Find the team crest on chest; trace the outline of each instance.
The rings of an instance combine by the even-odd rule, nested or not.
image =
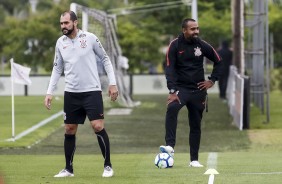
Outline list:
[[[194,52],[195,56],[201,56],[202,55],[201,48],[197,47],[193,49],[196,51]]]
[[[82,48],[86,48],[87,47],[86,40],[82,39],[80,41],[80,47]]]

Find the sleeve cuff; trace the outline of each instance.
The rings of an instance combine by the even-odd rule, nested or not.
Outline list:
[[[214,78],[210,77],[207,78],[210,80],[214,85],[216,81]]]

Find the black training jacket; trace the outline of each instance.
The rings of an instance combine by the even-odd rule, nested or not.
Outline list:
[[[213,69],[210,77],[208,78],[214,82],[218,80],[220,76],[221,64],[221,58],[212,46],[199,38],[195,41],[189,41],[185,40],[184,36],[185,35],[181,34],[169,44],[169,47],[167,52],[166,57],[165,73],[167,81],[167,86],[169,90],[172,89],[185,88],[189,90],[197,90],[197,83],[205,80],[203,62],[204,56],[210,60],[214,62]]]

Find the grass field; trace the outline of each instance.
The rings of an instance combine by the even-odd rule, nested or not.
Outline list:
[[[100,155],[76,155],[75,160],[75,178],[53,178],[53,176],[64,163],[62,157],[58,155],[36,155],[13,156],[9,155],[0,157],[1,165],[5,164],[5,179],[9,184],[22,183],[43,184],[47,183],[62,184],[68,183],[79,184],[90,184],[94,183],[105,184],[109,183],[114,184],[145,184],[162,183],[167,184],[171,183],[184,184],[207,184],[209,176],[204,174],[207,168],[191,168],[187,166],[187,154],[181,153],[177,153],[175,161],[175,166],[171,169],[158,169],[153,166],[153,159],[156,154],[113,154],[112,161],[114,163],[115,175],[113,178],[101,178],[103,162]],[[282,164],[281,153],[272,153],[272,154],[253,152],[254,153],[242,152],[228,152],[224,153],[218,153],[218,157],[217,170],[220,174],[215,176],[214,184],[241,184],[245,183],[258,184],[276,184],[281,183],[281,166]],[[206,164],[207,153],[201,153],[202,162]]]
[[[63,145],[63,130],[61,117],[55,120],[31,134],[15,142],[5,142],[4,139],[9,138],[9,117],[10,110],[8,97],[0,97],[1,125],[5,125],[5,131],[0,127],[0,148],[0,172],[4,176],[5,184],[26,183],[32,184],[45,183],[86,183],[111,183],[115,184],[128,183],[132,184],[155,183],[170,183],[189,184],[208,183],[209,176],[203,173],[211,166],[219,172],[215,177],[214,184],[235,184],[250,183],[263,184],[268,183],[275,184],[281,183],[282,171],[282,144],[281,146],[282,132],[280,121],[281,108],[277,108],[282,102],[279,98],[280,93],[274,93],[271,97],[271,110],[274,114],[271,118],[271,123],[263,124],[265,117],[253,106],[251,113],[252,117],[250,130],[239,131],[234,127],[226,105],[220,101],[216,95],[209,95],[209,112],[204,114],[202,125],[202,139],[200,151],[200,161],[206,166],[202,168],[188,168],[189,157],[187,112],[184,107],[180,113],[177,134],[177,144],[175,148],[175,166],[171,169],[157,169],[153,162],[159,146],[164,143],[164,121],[166,96],[157,95],[153,96],[135,96],[134,99],[143,102],[140,106],[134,108],[130,116],[106,116],[106,128],[110,136],[113,167],[115,171],[115,177],[106,179],[102,178],[103,162],[96,139],[88,123],[79,127],[77,138],[77,148],[74,160],[75,178],[52,178],[64,166]],[[54,101],[52,112],[46,111],[43,106],[43,97],[17,97],[16,104],[17,133],[30,127],[30,123],[36,123],[62,109],[62,100]],[[217,157],[216,162],[210,165],[209,153],[215,153]],[[34,144],[37,140],[41,140],[38,144]]]
[[[53,100],[52,110],[48,111],[44,108],[44,96],[29,96],[23,97],[19,96],[15,96],[14,103],[15,101],[15,134],[17,135],[22,132],[26,130],[39,122],[47,118],[61,110],[63,106],[63,98],[57,98]],[[62,122],[59,118],[53,121],[42,128],[37,130],[32,134],[26,136],[19,140],[15,142],[5,142],[4,140],[8,139],[12,137],[12,128],[11,121],[12,123],[11,106],[11,96],[2,96],[0,99],[0,111],[1,115],[0,124],[1,125],[0,130],[0,147],[25,147],[34,144],[36,140],[40,140],[44,138],[50,134],[50,132],[57,130],[60,126]]]

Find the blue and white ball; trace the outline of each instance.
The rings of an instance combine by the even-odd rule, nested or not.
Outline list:
[[[156,155],[155,159],[155,163],[156,167],[160,168],[161,169],[165,168],[169,168],[173,167],[174,163],[174,161],[173,157],[172,157],[167,153],[160,153]]]

